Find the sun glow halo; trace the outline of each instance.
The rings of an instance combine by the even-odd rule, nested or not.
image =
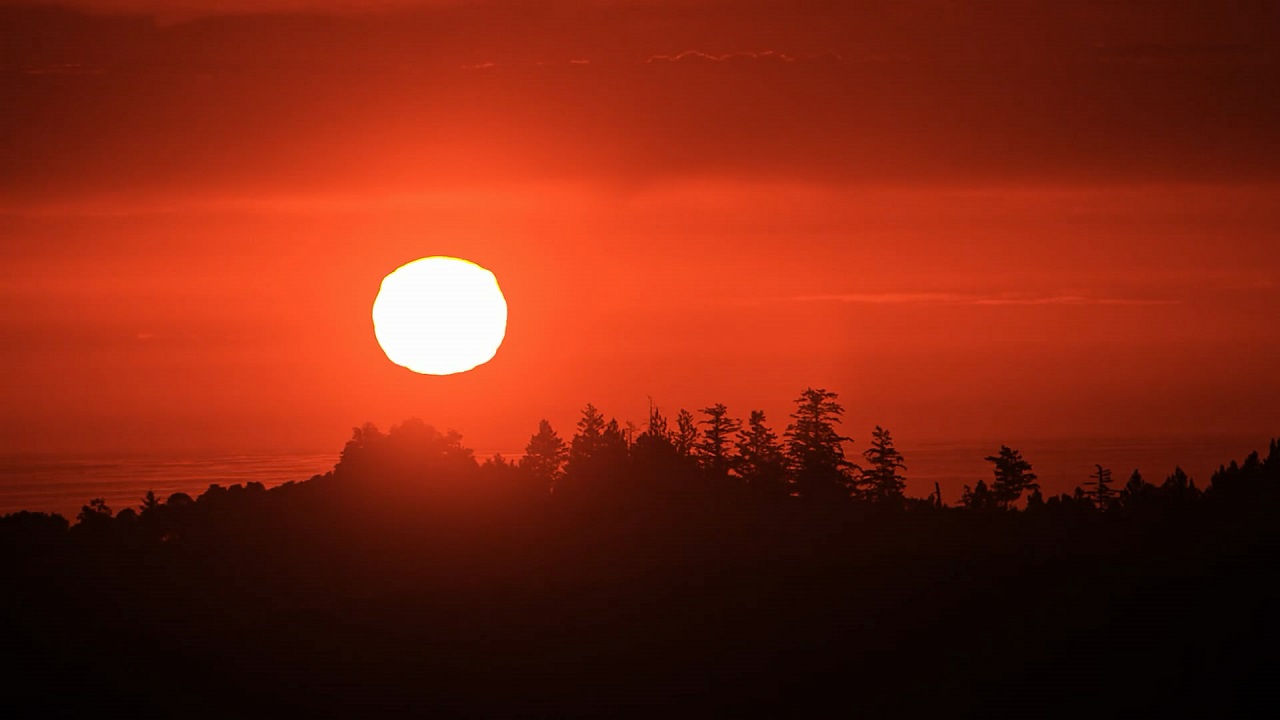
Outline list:
[[[455,257],[434,256],[414,260],[385,276],[372,310],[376,338],[389,360],[420,374],[447,375],[468,371],[492,359],[504,339],[507,319],[507,304],[493,273],[478,265]]]

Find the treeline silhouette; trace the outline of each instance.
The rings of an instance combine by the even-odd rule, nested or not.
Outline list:
[[[0,518],[0,569],[3,573],[10,706],[43,698],[164,716],[397,715],[475,716],[764,715],[779,717],[903,714],[930,711],[1032,715],[1171,711],[1252,712],[1272,707],[1269,670],[1251,659],[1275,646],[1276,517],[1280,490],[1280,441],[1218,469],[1202,489],[1178,467],[1158,485],[1134,471],[1121,486],[1102,465],[1072,493],[1043,497],[1032,464],[1010,446],[992,453],[992,481],[965,488],[958,504],[905,496],[907,464],[887,429],[875,427],[868,446],[850,458],[837,393],[809,387],[780,433],[759,410],[740,421],[721,403],[668,418],[655,406],[643,428],[620,424],[589,404],[567,440],[542,420],[520,459],[476,459],[459,436],[411,419],[384,432],[370,424],[355,429],[332,472],[269,489],[256,482],[160,499],[149,491],[137,508],[111,509],[100,498],[87,503],[73,523],[59,515],[23,511]]]

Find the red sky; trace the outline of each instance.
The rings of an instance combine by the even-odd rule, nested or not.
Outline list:
[[[376,15],[352,11],[353,2],[231,3],[91,0],[68,7],[0,5],[0,394],[0,451],[337,450],[354,424],[416,417],[459,430],[477,450],[519,450],[544,415],[566,434],[586,401],[640,423],[651,398],[670,411],[724,401],[736,415],[762,407],[781,431],[792,399],[809,384],[839,391],[848,409],[846,430],[862,443],[875,422],[905,441],[1196,434],[1277,435],[1280,422],[1280,144],[1280,10],[1277,3],[924,1],[851,3],[836,11],[819,2],[382,3]],[[436,253],[463,256],[495,271],[511,305],[508,340],[493,362],[461,377],[423,378],[390,364],[375,344],[368,312],[382,276],[407,260]]]

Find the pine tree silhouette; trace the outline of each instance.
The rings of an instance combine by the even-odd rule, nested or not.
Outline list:
[[[766,424],[766,417],[764,411],[752,410],[746,428],[740,429],[736,443],[735,471],[749,487],[771,497],[786,497],[791,491],[787,476],[785,457],[777,436]]]
[[[795,402],[797,407],[791,416],[794,420],[786,430],[786,456],[796,492],[803,498],[814,500],[846,499],[850,497],[851,478],[849,472],[853,466],[845,457],[842,443],[849,439],[839,434],[835,428],[843,413],[843,407],[837,402],[838,394],[824,389],[807,388]]]
[[[1115,491],[1111,489],[1112,473],[1110,469],[1105,468],[1099,464],[1095,464],[1096,469],[1090,480],[1085,482],[1086,494],[1091,497],[1096,507],[1101,511],[1109,510],[1115,500]]]
[[[992,500],[997,507],[1008,509],[1014,506],[1026,491],[1038,489],[1037,475],[1033,473],[1031,464],[1022,458],[1020,452],[1003,445],[998,455],[984,457],[985,460],[994,464],[995,479],[990,489]]]
[[[682,408],[677,415],[676,422],[677,426],[672,439],[678,454],[682,456],[692,456],[698,437],[698,430],[692,414]]]
[[[543,419],[539,423],[538,432],[532,436],[526,446],[524,456],[518,464],[532,479],[547,488],[552,488],[563,475],[563,468],[569,453],[567,445],[558,435],[547,420]]]
[[[889,431],[877,425],[872,433],[872,445],[862,453],[868,464],[863,468],[859,478],[859,487],[864,498],[873,502],[901,505],[904,499],[905,477],[900,471],[907,469],[903,457],[899,451],[895,448]]]
[[[707,417],[698,424],[705,426],[694,447],[694,453],[700,464],[710,477],[716,480],[722,480],[728,477],[732,459],[733,437],[740,429],[740,421],[727,417],[727,409],[724,404],[719,403],[703,408],[699,411]]]

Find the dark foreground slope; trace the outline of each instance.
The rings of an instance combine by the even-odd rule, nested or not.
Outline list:
[[[439,482],[413,486],[332,475],[268,491],[255,487],[212,491],[189,504],[180,497],[127,521],[84,522],[72,529],[10,520],[2,558],[6,706],[61,714],[76,709],[181,717],[596,716],[898,716],[928,712],[1031,716],[1202,711],[1233,716],[1275,713],[1273,657],[1277,641],[1275,487],[1253,488],[1247,498],[1101,514],[1061,502],[1032,512],[979,512],[914,505],[908,510],[703,493],[657,497],[619,491],[572,498],[463,484],[444,469]]]

